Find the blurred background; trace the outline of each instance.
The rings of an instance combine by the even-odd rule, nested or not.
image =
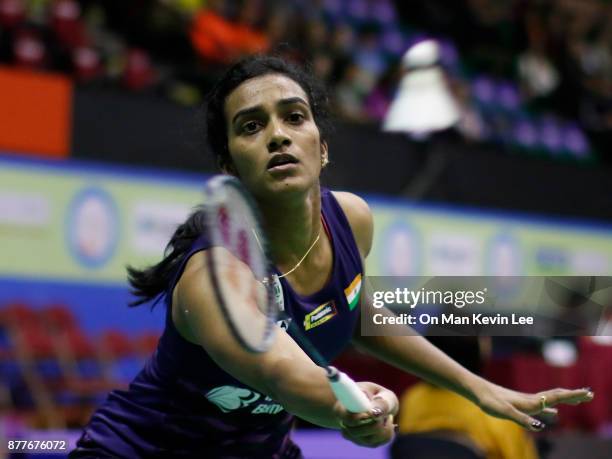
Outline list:
[[[309,67],[327,85],[335,121],[324,185],[363,194],[374,211],[376,234],[367,272],[371,275],[611,275],[612,263],[612,4],[607,0],[318,0],[105,0],[0,0],[0,438],[75,439],[79,429],[111,388],[125,387],[154,349],[163,327],[163,308],[129,310],[125,265],[143,266],[159,259],[174,228],[199,201],[203,181],[216,170],[205,145],[200,106],[208,89],[233,60],[258,52],[273,52]],[[462,426],[403,418],[401,429],[409,448],[366,450],[354,447],[335,434],[300,424],[297,438],[308,458],[435,457],[414,455],[432,446],[422,439],[467,444],[475,457],[529,458],[528,445],[535,445],[541,458],[611,457],[612,439],[612,341],[602,336],[554,340],[503,337],[468,345],[456,358],[464,363],[481,361],[478,371],[497,382],[519,390],[532,391],[555,386],[592,387],[597,397],[589,406],[561,408],[561,418],[536,437],[512,436],[508,425],[477,433]],[[373,379],[405,396],[405,413],[415,401],[409,390],[427,391],[416,380],[349,349],[337,364],[357,379]],[[504,436],[528,448],[509,452],[495,443]],[[611,303],[607,307],[601,335],[612,335]],[[0,456],[8,456],[3,439]]]

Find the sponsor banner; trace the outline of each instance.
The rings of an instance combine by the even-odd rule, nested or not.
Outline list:
[[[455,335],[474,336],[612,336],[612,277],[598,276],[566,276],[496,277],[488,276],[388,277],[368,276],[369,300],[366,304],[362,303],[361,326],[362,334],[369,336],[422,334],[433,336],[451,336]]]
[[[125,283],[125,268],[127,264],[142,266],[158,261],[171,235],[193,207],[201,203],[201,191],[205,176],[166,173],[144,174],[135,169],[90,166],[67,161],[61,165],[36,161],[23,161],[0,157],[0,276]],[[369,199],[375,222],[375,240],[367,264],[367,274],[383,276],[485,275],[489,276],[566,275],[606,275],[612,272],[612,226],[608,228],[499,215],[412,205],[404,201]],[[356,279],[344,289],[347,300],[353,308],[360,297],[361,279]]]
[[[612,226],[599,226],[517,216],[482,212],[460,211],[454,208],[443,209],[421,205],[400,204],[385,200],[370,200],[370,206],[374,212],[375,235],[372,250],[367,262],[367,273],[371,275],[388,276],[473,276],[524,276],[607,275],[612,274]]]
[[[158,257],[160,253],[160,249],[164,248],[179,225],[184,222],[191,209],[191,204],[178,202],[170,203],[159,203],[149,198],[146,200],[135,202],[133,208],[133,224],[132,231],[130,235],[130,246],[140,255],[146,257]]]
[[[2,250],[0,261],[0,276],[13,278],[33,277],[37,279],[53,279],[126,283],[125,265],[143,266],[159,261],[170,236],[195,205],[200,204],[203,175],[200,183],[185,176],[184,181],[166,180],[162,177],[148,176],[111,170],[49,166],[33,162],[4,161],[0,158],[0,243]]]
[[[70,146],[73,83],[67,76],[42,72],[35,72],[0,66],[0,99],[1,103],[0,118],[0,148],[30,156],[44,156],[57,159],[69,157]]]

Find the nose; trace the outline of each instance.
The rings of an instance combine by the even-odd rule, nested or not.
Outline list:
[[[291,145],[291,138],[287,134],[283,128],[281,121],[270,121],[271,135],[268,144],[268,151],[271,153],[275,152],[283,148]]]

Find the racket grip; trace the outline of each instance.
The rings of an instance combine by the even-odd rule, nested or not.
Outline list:
[[[370,410],[372,406],[370,401],[366,395],[354,381],[349,376],[330,365],[327,369],[327,376],[333,391],[337,399],[349,412],[356,413],[362,413]]]

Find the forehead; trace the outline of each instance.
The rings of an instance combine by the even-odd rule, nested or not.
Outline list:
[[[308,96],[299,84],[290,78],[280,74],[268,74],[246,80],[233,90],[227,97],[225,103],[225,112],[227,117],[231,119],[234,113],[249,107],[259,106],[274,105],[280,100],[295,97],[299,97],[308,103]]]

